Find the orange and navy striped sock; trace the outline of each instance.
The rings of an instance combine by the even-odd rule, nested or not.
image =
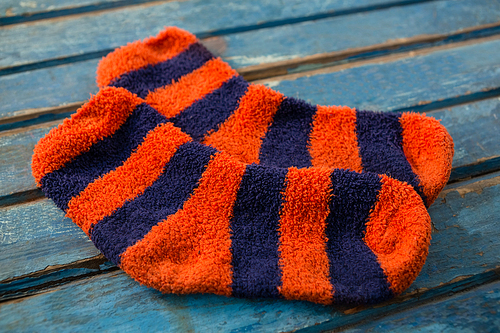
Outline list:
[[[174,27],[168,27],[157,36],[129,44],[116,50],[101,60],[97,72],[97,82],[100,87],[109,86],[122,87],[136,94],[161,113],[195,140],[224,151],[244,162],[279,167],[317,167],[344,168],[356,171],[366,171],[387,175],[412,185],[429,207],[449,179],[453,154],[453,141],[444,127],[434,118],[414,113],[381,113],[358,110],[346,107],[311,105],[301,100],[285,96],[262,85],[249,84],[226,63],[215,57],[188,32]]]
[[[404,291],[417,276],[425,261],[430,240],[430,219],[422,200],[411,186],[384,175],[321,167],[301,168],[282,168],[244,163],[227,153],[195,141],[142,99],[122,88],[106,87],[73,115],[39,141],[35,148],[32,163],[33,176],[44,192],[85,232],[104,255],[141,283],[167,293],[206,293],[249,298],[264,297],[304,300],[324,304],[355,304],[380,302]]]

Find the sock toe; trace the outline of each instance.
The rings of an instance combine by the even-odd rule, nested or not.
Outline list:
[[[399,294],[409,287],[418,275],[426,260],[431,236],[431,227],[430,218],[421,199],[411,186],[393,179],[386,176],[381,176],[382,185],[376,206],[371,213],[369,220],[366,225],[366,230],[364,241],[376,256],[378,261],[386,276],[391,289],[395,295]]]
[[[454,151],[454,145],[451,137],[443,125],[437,120],[424,114],[412,113],[407,113],[401,114],[400,123],[402,128],[403,146],[404,153],[414,172],[419,178],[422,189],[426,198],[425,206],[429,207],[437,197],[439,193],[446,184],[450,176]]]

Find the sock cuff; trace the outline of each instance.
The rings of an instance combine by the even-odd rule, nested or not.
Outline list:
[[[164,61],[172,58],[188,48],[189,46],[197,41],[196,36],[184,30],[174,27],[167,27],[156,36],[147,38],[142,41],[139,40],[128,44],[117,49],[101,59],[97,68],[97,86],[104,87],[112,83],[112,81],[118,79],[122,74]]]

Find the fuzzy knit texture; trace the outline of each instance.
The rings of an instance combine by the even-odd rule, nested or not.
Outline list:
[[[140,283],[167,293],[207,293],[248,298],[266,297],[309,301],[324,304],[361,304],[381,302],[403,292],[418,275],[426,259],[431,233],[429,216],[421,198],[410,185],[384,175],[321,167],[299,168],[293,167],[283,168],[245,163],[226,152],[197,142],[141,98],[123,88],[105,87],[73,115],[39,141],[34,150],[32,168],[37,184],[89,237],[104,255]],[[263,124],[256,124],[247,131],[259,131]]]
[[[285,168],[294,166],[300,168],[311,166],[366,171],[383,174],[410,184],[423,199],[427,207],[433,203],[449,178],[454,150],[452,138],[441,124],[433,118],[411,112],[399,113],[383,113],[358,110],[344,106],[327,106],[313,105],[301,100],[285,96],[262,85],[249,84],[226,63],[213,55],[190,33],[175,27],[167,27],[156,36],[132,43],[117,49],[101,60],[97,70],[97,82],[100,87],[109,86],[122,87],[145,99],[147,103],[196,140],[228,153],[242,162]]]

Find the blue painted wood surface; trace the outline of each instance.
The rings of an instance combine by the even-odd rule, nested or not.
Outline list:
[[[55,124],[48,124],[42,127],[15,133],[10,135],[0,135],[0,182],[2,185],[0,188],[0,197],[18,192],[31,190],[37,188],[31,172],[31,158],[34,146],[38,140],[44,136],[52,128],[56,126]]]
[[[365,64],[352,62],[350,69],[329,68],[302,73],[318,66],[302,66],[297,69],[298,75],[266,79],[267,83],[290,95],[308,99],[314,103],[339,104],[390,111],[415,107],[420,111],[433,110],[430,115],[440,118],[457,143],[452,179],[474,176],[471,180],[456,182],[447,186],[430,210],[434,229],[429,257],[419,277],[406,293],[395,301],[374,307],[350,309],[338,309],[301,302],[235,299],[208,295],[177,296],[160,294],[140,286],[115,268],[95,257],[98,253],[86,236],[46,199],[0,208],[0,313],[0,331],[86,331],[90,329],[172,331],[288,331],[315,332],[353,325],[361,329],[393,328],[400,331],[412,328],[417,319],[426,330],[453,328],[453,308],[449,307],[458,296],[428,306],[423,303],[498,279],[500,195],[500,173],[488,173],[500,169],[499,139],[500,85],[498,80],[500,40],[478,41],[478,34],[468,35],[471,45],[416,56],[388,57]],[[262,0],[246,15],[247,4],[236,2],[231,8],[220,6],[220,0],[165,3],[133,7],[0,28],[0,118],[25,113],[28,108],[52,107],[85,100],[95,90],[94,75],[98,54],[114,43],[118,45],[156,33],[165,17],[188,26],[196,26],[201,36],[218,35],[203,41],[244,73],[244,66],[266,64],[276,76],[271,64],[281,60],[374,45],[395,38],[409,38],[430,34],[460,33],[461,29],[499,21],[500,1],[435,1],[406,6],[410,1],[377,0],[293,2],[280,7],[274,2]],[[53,124],[41,124],[30,128],[0,133],[0,198],[17,198],[16,193],[35,189],[28,166],[33,145]],[[488,304],[478,291],[465,300],[466,308],[475,311]],[[11,65],[36,62],[34,67],[17,68],[18,74],[9,74],[1,69],[3,59]],[[492,327],[499,327],[495,317],[480,312]],[[441,317],[431,313],[434,305],[450,315]],[[388,315],[369,326],[356,326],[374,318]],[[196,22],[201,12],[217,15],[212,21],[203,17]],[[174,9],[168,13],[157,13],[148,8]],[[375,51],[362,57],[379,57],[385,53]],[[475,326],[474,315],[462,321]],[[100,26],[109,29],[107,38],[99,30]],[[50,118],[50,109],[48,116],[31,122],[43,122]],[[71,44],[72,34],[81,38]],[[429,325],[432,318],[442,326]],[[10,53],[1,51],[6,42]],[[436,45],[425,42],[417,48]],[[140,21],[148,13],[150,22]],[[14,297],[22,297],[14,301],[1,302]],[[88,28],[88,36],[80,32]],[[489,34],[499,33],[490,29]]]
[[[499,21],[500,6],[485,0],[476,1],[463,0],[454,2],[441,1],[381,10],[292,25],[283,26],[213,38],[204,42],[215,52],[222,55],[235,69],[249,65],[270,63],[280,60],[371,45],[384,42],[390,39],[402,39],[424,34],[447,34],[469,27]],[[0,76],[0,99],[6,102],[0,105],[0,119],[25,114],[24,109],[52,107],[85,100],[89,93],[95,93],[95,69],[99,60],[92,59],[85,61],[3,76]],[[13,61],[30,59],[32,53],[36,61],[72,54],[71,47],[83,52],[102,51],[156,33],[164,24],[152,31],[139,27],[133,27],[134,34],[113,30],[86,41],[87,36],[91,36],[90,27],[83,26],[81,31],[75,32],[65,41],[60,41],[62,37],[52,38],[46,29],[56,29],[52,34],[58,34],[58,29],[68,34],[78,22],[61,21],[72,27],[56,27],[49,21],[46,27],[18,26],[19,31],[0,30],[0,36],[5,42],[0,44],[0,53],[6,54],[0,61],[0,68],[3,60],[6,66],[16,65]],[[198,30],[207,31],[215,27],[218,21],[205,23],[197,20],[189,24],[199,24]],[[18,42],[19,34],[37,36],[38,30],[45,35],[34,37],[24,45]],[[97,20],[102,24],[114,24],[113,29],[120,30],[114,21],[108,22],[106,17],[91,16],[87,19]],[[122,19],[127,29],[133,29],[127,23],[134,18]],[[84,43],[91,43],[90,49],[86,51]],[[342,31],[332,37],[330,31]],[[29,95],[23,92],[28,89],[33,90]],[[407,20],[409,16],[415,16],[415,20]],[[88,23],[92,27],[97,29],[94,23]],[[44,46],[36,47],[35,42]],[[14,60],[10,61],[10,52]],[[383,19],[385,24],[378,24]],[[140,15],[134,12],[129,15]],[[69,45],[62,47],[60,43]],[[259,48],[251,47],[258,44]]]
[[[257,29],[270,25],[281,25],[302,20],[310,20],[341,13],[346,10],[353,11],[358,7],[362,10],[368,10],[384,4],[405,3],[412,3],[417,1],[375,0],[317,0],[304,2],[298,0],[283,2],[265,0],[249,3],[244,0],[240,0],[229,3],[222,0],[194,0],[192,1],[170,1],[154,5],[150,4],[88,14],[52,21],[43,21],[6,27],[0,30],[1,47],[0,52],[3,56],[0,60],[0,68],[67,56],[99,51],[120,46],[149,35],[156,35],[165,25],[174,25],[188,30],[202,37]]]
[[[433,101],[456,98],[469,94],[485,92],[500,86],[500,76],[496,74],[500,69],[500,39],[446,50],[438,51],[424,55],[406,58],[381,64],[370,64],[330,73],[311,75],[288,79],[287,77],[266,80],[268,86],[272,87],[289,96],[299,97],[313,103],[325,105],[346,105],[360,109],[390,111],[411,108]]]
[[[440,51],[425,55],[409,57],[383,64],[369,64],[331,73],[314,75],[294,79],[280,78],[270,78],[263,82],[289,96],[300,97],[315,104],[334,105],[347,105],[357,108],[387,111],[412,108],[431,101],[457,98],[464,95],[481,94],[486,95],[487,91],[499,87],[500,79],[496,72],[500,67],[500,55],[497,51],[500,46],[500,40],[492,40],[487,42]],[[25,114],[17,111],[21,109],[47,107],[86,100],[91,92],[96,92],[95,81],[95,68],[97,61],[91,61],[0,77],[0,97],[5,103],[0,106],[0,118]],[[28,95],[23,92],[30,90],[29,84],[35,87]],[[87,76],[88,80],[81,80],[82,76]]]
[[[184,296],[166,295],[140,286],[122,273],[113,273],[66,285],[53,291],[17,301],[0,305],[0,324],[6,327],[16,327],[21,331],[35,326],[43,330],[85,331],[95,326],[96,322],[87,319],[99,317],[98,325],[102,329],[119,330],[125,328],[132,330],[140,325],[150,330],[161,330],[174,331],[188,328],[194,331],[241,331],[250,330],[261,331],[290,330],[304,328],[335,328],[352,322],[352,318],[363,319],[362,313],[351,316],[333,308],[301,302],[293,302],[274,300],[245,300],[207,295],[188,295]],[[469,181],[455,184],[445,189],[437,203],[429,211],[435,227],[429,256],[421,274],[405,294],[418,291],[422,298],[428,293],[438,293],[441,285],[465,276],[480,276],[498,265],[498,256],[500,245],[497,241],[500,235],[498,224],[500,217],[500,172]],[[403,306],[396,302],[382,307],[368,308],[366,313],[379,314]],[[458,291],[472,284],[458,282],[445,289]],[[238,320],[231,318],[238,312]],[[410,297],[410,303],[419,298]],[[50,320],[44,321],[40,319],[48,316]],[[402,304],[407,301],[402,297]]]
[[[0,272],[0,281],[42,270],[51,265],[60,265],[95,256],[100,253],[93,245],[86,235],[74,224],[69,219],[64,217],[64,213],[46,199],[43,200],[0,209],[0,232],[1,236],[0,247],[0,261],[2,268]]]
[[[496,332],[500,331],[500,282],[495,282],[470,291],[462,294],[456,295],[446,299],[428,304],[421,307],[379,319],[357,327],[343,331],[347,333],[372,332],[386,332],[390,331],[409,332]]]
[[[71,8],[89,6],[98,6],[107,3],[125,4],[128,5],[136,3],[147,2],[160,1],[162,0],[33,0],[29,1],[3,0],[0,6],[0,18],[16,15],[26,16],[43,11],[58,11]],[[337,0],[326,3],[326,8],[318,8],[319,3],[312,3],[313,7],[315,4],[319,10],[322,9],[326,11],[332,11],[367,6],[373,6],[390,3],[398,3],[413,2],[411,1],[372,0],[359,0],[353,1]],[[257,6],[261,3],[266,3],[262,1],[260,2],[256,1],[253,3]],[[290,1],[287,2],[292,6],[295,4]]]
[[[44,11],[50,11],[83,6],[108,2],[117,2],[117,0],[76,0],[78,1],[70,0],[37,0],[29,1],[7,0],[3,0],[0,4],[0,18],[15,16],[28,15]]]
[[[247,66],[256,65],[326,53],[385,43],[399,39],[408,39],[420,35],[449,34],[471,27],[498,22],[500,18],[500,1],[478,0],[461,0],[459,1],[439,1],[374,11],[279,27],[219,37],[224,48],[220,55],[237,68]],[[256,49],[255,45],[261,46]]]

